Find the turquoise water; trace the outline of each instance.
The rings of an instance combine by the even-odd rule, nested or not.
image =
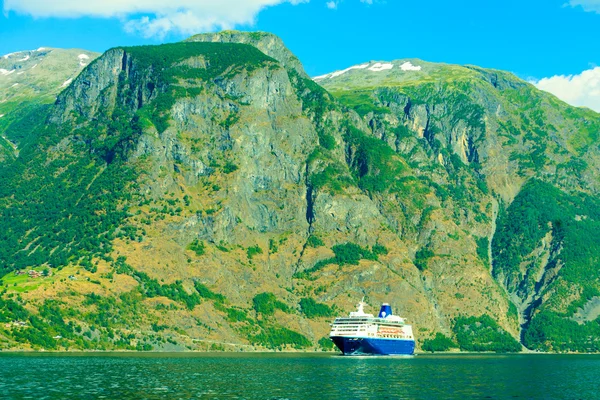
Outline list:
[[[412,358],[356,358],[325,354],[130,354],[107,353],[97,354],[18,354],[0,353],[0,399],[93,399],[97,398],[118,399],[186,399],[190,398],[213,399],[475,399],[591,399],[600,398],[600,355],[570,355],[422,355]]]

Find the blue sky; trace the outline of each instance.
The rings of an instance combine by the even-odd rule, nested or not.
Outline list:
[[[548,77],[547,86],[566,91],[575,79],[580,92],[591,85],[592,93],[580,94],[600,98],[600,83],[593,81],[600,78],[600,23],[600,0],[459,0],[452,2],[443,0],[174,0],[0,0],[4,12],[0,17],[0,54],[41,47],[76,47],[100,52],[118,45],[150,44],[177,41],[197,32],[227,28],[268,31],[279,35],[304,64],[308,74],[319,75],[370,60],[388,60],[413,57],[430,61],[477,65],[511,71],[524,79],[537,80]],[[586,78],[583,72],[593,72]]]

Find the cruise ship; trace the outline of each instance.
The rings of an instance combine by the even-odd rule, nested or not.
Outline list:
[[[405,323],[405,319],[393,314],[391,306],[385,302],[382,306],[377,317],[364,312],[365,303],[361,301],[358,305],[356,312],[351,312],[349,317],[340,317],[335,319],[331,326],[330,338],[341,351],[345,355],[414,355],[415,342],[411,325]]]

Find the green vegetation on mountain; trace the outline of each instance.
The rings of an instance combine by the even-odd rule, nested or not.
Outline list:
[[[333,342],[327,337],[322,337],[324,338],[319,339],[318,344],[322,351],[330,351],[335,349],[335,346]]]
[[[204,242],[200,241],[196,239],[190,243],[187,247],[187,249],[192,251],[198,256],[202,256],[205,252],[205,246]]]
[[[597,283],[600,278],[600,272],[596,266],[600,252],[600,240],[595,233],[600,230],[600,205],[596,198],[583,193],[568,194],[547,183],[533,180],[524,186],[519,194],[499,219],[497,232],[493,240],[494,264],[494,275],[506,285],[509,290],[518,293],[524,300],[522,307],[527,323],[524,327],[524,344],[531,349],[567,351],[587,351],[598,347],[596,336],[597,323],[591,320],[578,323],[571,319],[577,311],[600,294],[600,290]],[[550,294],[554,295],[547,302],[541,300]],[[522,270],[522,263],[527,263],[528,269]]]
[[[350,164],[355,178],[358,182],[360,188],[366,191],[371,192],[394,191],[401,181],[405,168],[400,158],[395,154],[391,148],[381,141],[375,138],[366,135],[354,127],[350,126],[345,137],[352,158]]]
[[[428,268],[427,263],[429,259],[435,255],[433,251],[426,247],[425,247],[418,250],[415,255],[415,262],[414,260],[415,265],[419,270],[423,271],[427,269]]]
[[[283,349],[287,345],[299,350],[309,347],[313,344],[305,336],[295,331],[282,327],[277,328],[270,327],[262,330],[264,331],[255,336],[251,337],[251,342],[262,345],[270,349]]]
[[[255,256],[263,253],[263,251],[261,247],[257,245],[249,247],[248,248],[246,252],[248,259],[250,260]]]
[[[563,313],[555,312],[551,310],[544,309],[532,319],[524,333],[523,338],[523,343],[526,347],[542,351],[565,352],[579,352],[583,353],[592,352],[600,352],[600,328],[597,321],[592,321],[582,324],[570,319]]]
[[[449,338],[443,334],[438,331],[433,339],[425,339],[421,348],[423,351],[434,352],[444,352],[454,348],[458,348],[458,345]]]
[[[72,308],[65,308],[65,303],[55,300],[47,300],[38,308],[37,313],[33,314],[24,307],[25,301],[19,297],[15,299],[0,299],[1,321],[14,325],[11,332],[15,340],[20,343],[29,345],[36,349],[56,349],[65,348],[106,350],[111,349],[138,350],[152,350],[152,345],[145,343],[134,334],[125,333],[122,329],[128,330],[128,326],[139,318],[139,311],[140,297],[133,294],[123,294],[119,298],[98,296],[91,292],[82,303],[84,310]],[[7,333],[1,329],[0,333]]]
[[[323,246],[324,246],[324,244],[323,240],[318,237],[319,236],[311,235],[307,240],[306,244],[310,247],[317,248]]]
[[[384,248],[379,245],[375,245],[372,251],[354,243],[349,242],[349,243],[334,245],[332,249],[335,255],[334,257],[319,261],[311,268],[296,274],[295,277],[299,278],[310,279],[311,274],[318,271],[331,264],[335,264],[340,266],[351,265],[358,265],[360,260],[367,260],[378,261],[378,254],[383,254]]]
[[[309,318],[328,317],[334,316],[334,310],[326,304],[316,302],[313,298],[302,298],[299,303],[301,311]]]
[[[120,203],[135,174],[134,169],[120,163],[104,166],[93,156],[77,156],[68,153],[57,154],[50,160],[34,150],[40,145],[22,148],[19,161],[3,167],[4,184],[0,188],[0,202],[2,209],[0,223],[1,234],[0,259],[4,260],[0,268],[4,273],[44,264],[54,268],[68,265],[71,260],[86,260],[90,263],[94,257],[107,257],[112,249],[112,240],[123,235],[124,231],[118,228],[127,215],[127,206]],[[57,132],[48,127],[39,140],[54,145],[58,142]],[[23,176],[31,177],[24,181]],[[85,151],[81,146],[78,150]]]
[[[454,323],[453,330],[456,336],[457,343],[461,350],[470,351],[492,351],[500,353],[521,352],[521,344],[507,332],[500,327],[492,318],[487,315],[479,317],[458,317]]]
[[[210,300],[214,300],[215,302],[222,303],[226,301],[226,298],[222,294],[216,293],[208,288],[207,286],[203,284],[198,281],[197,280],[194,284],[195,289],[202,298]]]
[[[260,293],[253,298],[254,310],[258,313],[267,316],[275,314],[275,310],[280,310],[285,312],[289,312],[289,307],[284,303],[278,300],[276,296],[272,293]]]

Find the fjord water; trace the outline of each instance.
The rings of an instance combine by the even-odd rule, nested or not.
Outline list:
[[[600,355],[422,355],[412,358],[343,357],[331,354],[248,354],[241,353],[209,354],[12,354],[0,354],[0,399],[34,398],[39,399],[86,399],[97,398],[120,399],[156,399],[160,398],[179,399],[196,398],[219,399],[390,399],[482,398],[501,399],[507,398],[528,399],[590,399],[598,397],[597,386],[600,381]]]

